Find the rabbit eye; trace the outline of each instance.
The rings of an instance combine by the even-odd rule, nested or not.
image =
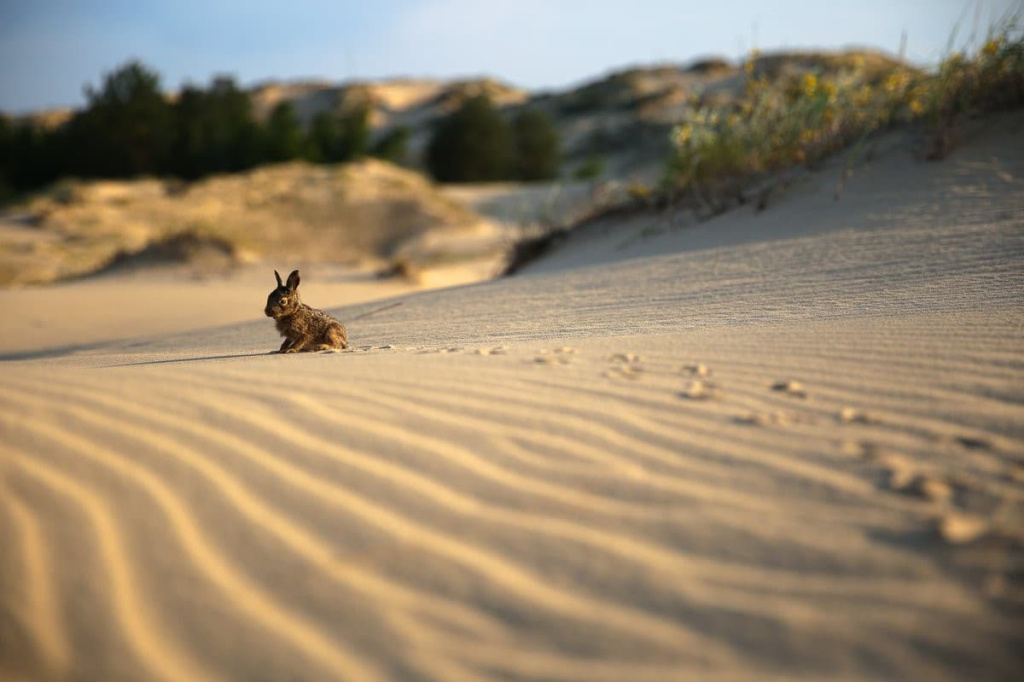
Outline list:
[[[288,300],[287,298],[282,298],[281,297],[280,302],[282,305],[287,304]]]

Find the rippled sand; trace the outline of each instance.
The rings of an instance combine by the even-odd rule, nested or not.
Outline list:
[[[588,246],[570,244],[524,275],[503,281],[405,296],[401,305],[350,324],[351,351],[268,356],[279,342],[267,319],[175,335],[75,346],[73,335],[3,356],[0,398],[0,676],[11,679],[675,680],[680,679],[1013,679],[1024,664],[1024,224],[1024,149],[1019,116],[973,141],[941,165],[920,164],[897,148],[864,169],[837,205],[825,174],[761,214],[737,212],[697,228],[632,239],[636,229],[610,229]],[[344,321],[382,304],[362,303],[332,310]],[[15,306],[32,292],[6,292],[0,303]]]

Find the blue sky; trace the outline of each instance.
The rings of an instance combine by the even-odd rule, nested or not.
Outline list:
[[[933,63],[945,53],[955,25],[960,24],[956,46],[963,46],[978,16],[982,32],[997,18],[1023,5],[1024,0],[858,0],[846,2],[799,0],[701,0],[617,0],[292,0],[273,2],[258,0],[0,0],[0,110],[11,112],[82,104],[85,83],[99,84],[103,74],[133,57],[160,71],[165,89],[175,89],[187,81],[204,84],[215,74],[232,74],[245,86],[268,79],[324,78],[338,80],[409,76],[445,77],[491,75],[529,89],[554,89],[577,83],[623,66],[665,61],[682,62],[712,53],[735,59],[755,44],[762,49],[868,46],[897,52],[903,30],[908,34],[907,56],[916,62]]]

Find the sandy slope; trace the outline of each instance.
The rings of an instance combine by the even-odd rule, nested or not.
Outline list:
[[[692,230],[626,239],[642,223],[605,229],[591,248],[572,243],[521,278],[403,297],[402,305],[350,325],[353,350],[339,354],[276,356],[264,354],[278,343],[267,319],[156,339],[111,342],[89,348],[7,355],[0,384],[0,674],[13,679],[1013,679],[1024,664],[1024,204],[1020,119],[1003,120],[940,166],[916,164],[897,148],[881,155],[834,203],[826,175],[760,215],[734,214]],[[378,304],[337,309],[344,320]]]

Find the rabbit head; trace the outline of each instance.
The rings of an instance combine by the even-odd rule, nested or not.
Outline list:
[[[279,274],[275,269],[274,273],[278,286],[268,296],[265,312],[266,316],[278,319],[294,314],[299,308],[301,304],[297,290],[300,280],[299,270],[293,270],[284,284]]]

